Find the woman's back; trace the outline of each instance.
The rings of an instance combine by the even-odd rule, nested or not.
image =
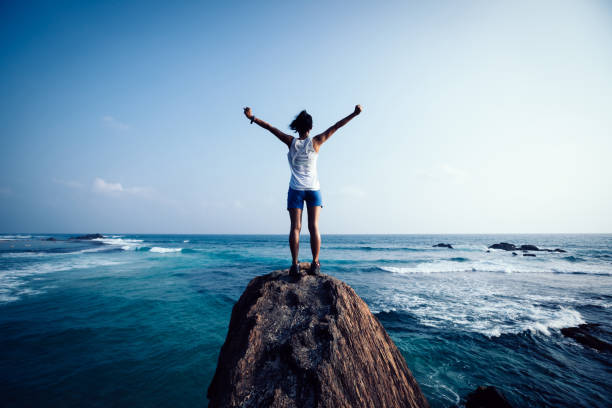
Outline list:
[[[290,187],[295,190],[318,190],[320,187],[317,170],[317,162],[318,154],[313,146],[312,138],[307,137],[303,139],[294,138],[287,154],[291,173]]]

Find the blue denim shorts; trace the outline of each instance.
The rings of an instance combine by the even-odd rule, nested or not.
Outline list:
[[[297,190],[289,188],[287,196],[287,209],[296,208],[303,209],[304,200],[306,201],[307,207],[322,206],[322,202],[320,190]]]

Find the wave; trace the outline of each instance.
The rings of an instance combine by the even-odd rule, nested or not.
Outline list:
[[[418,296],[410,296],[396,295],[381,302],[383,307],[372,306],[372,312],[376,314],[384,313],[389,314],[406,313],[413,316],[421,325],[442,329],[463,330],[469,332],[478,333],[490,338],[499,337],[503,335],[516,335],[524,333],[549,336],[555,331],[568,327],[574,327],[586,322],[580,312],[568,306],[561,306],[554,308],[539,305],[527,304],[523,302],[493,301],[484,301],[480,298],[466,296],[465,302],[450,303],[446,300],[434,299],[425,299]]]
[[[128,239],[118,238],[112,237],[114,238],[97,238],[90,240],[92,241],[99,242],[103,244],[118,246],[125,250],[130,250],[139,247],[143,240],[139,239]]]
[[[119,247],[123,250],[126,251],[149,252],[154,253],[168,253],[181,252],[184,248],[170,248],[157,246],[153,246],[141,245],[144,241],[141,239],[127,239],[115,236],[112,238],[98,238],[93,240],[96,241],[101,242],[104,244]]]
[[[182,248],[172,248],[156,247],[152,247],[150,250],[150,252],[159,253],[166,253],[181,252],[182,250]]]
[[[0,253],[0,258],[27,258],[42,257],[65,256],[83,253],[113,252],[122,249],[118,248],[111,248],[100,245],[93,248],[89,248],[76,250],[71,250],[68,248],[63,248],[51,250],[28,250],[13,252],[4,252]]]
[[[580,261],[564,261],[565,263],[544,262],[532,265],[525,262],[513,263],[474,261],[470,264],[470,260],[463,258],[453,258],[449,261],[444,260],[419,263],[413,266],[377,266],[376,269],[382,271],[397,274],[415,274],[448,273],[483,272],[494,273],[528,273],[535,274],[540,273],[563,274],[581,274],[599,276],[612,276],[612,269],[608,266],[593,264],[580,264]],[[572,265],[577,263],[581,266]]]
[[[57,272],[79,269],[88,269],[98,267],[112,266],[121,264],[121,262],[113,261],[106,259],[86,257],[71,257],[70,259],[54,260],[50,262],[37,263],[20,268],[5,270],[0,270],[0,303],[5,303],[19,300],[24,295],[29,295],[43,293],[43,291],[31,289],[25,286],[33,276]]]
[[[569,262],[586,262],[586,260],[582,258],[578,257],[570,256],[569,256],[561,258]]]
[[[414,252],[423,251],[424,249],[415,248],[409,247],[385,247],[363,246],[332,246],[324,249],[335,250],[358,251],[403,251]]]
[[[0,240],[4,241],[11,240],[26,239],[30,239],[31,237],[31,235],[2,235],[1,237],[0,235]]]

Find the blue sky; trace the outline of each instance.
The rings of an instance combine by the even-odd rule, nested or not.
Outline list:
[[[3,2],[0,6],[0,186],[0,232],[285,233],[289,224],[285,204],[289,175],[285,146],[242,116],[242,106],[251,106],[255,115],[287,132],[290,121],[303,108],[314,116],[314,133],[320,132],[361,104],[365,112],[336,133],[320,151],[319,168],[324,206],[321,221],[322,233],[612,232],[612,172],[612,5],[609,1],[499,2],[478,1],[398,2],[55,2]]]

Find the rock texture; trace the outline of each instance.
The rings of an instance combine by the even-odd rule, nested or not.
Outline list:
[[[364,301],[346,284],[328,275],[308,276],[304,274],[310,264],[301,264],[301,277],[291,278],[287,269],[254,278],[249,284],[233,309],[227,338],[221,350],[215,375],[207,392],[211,407],[427,407],[427,402],[401,354],[377,319],[372,315]]]

